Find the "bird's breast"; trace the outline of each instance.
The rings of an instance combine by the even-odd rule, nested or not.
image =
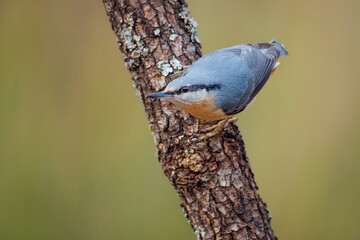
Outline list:
[[[205,120],[219,120],[231,117],[231,116],[226,115],[221,108],[216,107],[214,98],[212,94],[210,94],[209,97],[204,98],[203,100],[189,103],[180,102],[175,100],[170,101],[172,102],[172,103],[186,111],[192,115],[200,119]]]

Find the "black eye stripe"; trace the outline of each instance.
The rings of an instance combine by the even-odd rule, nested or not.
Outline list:
[[[179,90],[182,92],[186,92],[184,90],[185,87],[186,91],[187,92],[201,90],[206,89],[208,91],[218,89],[220,89],[220,85],[219,84],[207,85],[202,84],[200,85],[185,86]]]
[[[221,85],[219,84],[207,85],[203,84],[199,84],[199,85],[184,86],[179,89],[175,91],[168,92],[168,94],[173,95],[178,95],[182,93],[191,92],[197,91],[200,90],[206,89],[206,91],[212,91],[210,90],[220,89],[221,87]]]
[[[209,86],[208,87],[207,85],[206,90],[210,91],[211,90],[220,89],[221,87],[221,85],[219,84],[214,84]]]

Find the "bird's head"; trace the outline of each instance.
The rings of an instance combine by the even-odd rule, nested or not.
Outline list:
[[[204,100],[209,97],[209,93],[220,89],[220,84],[201,84],[191,83],[182,78],[178,78],[168,84],[164,91],[163,91],[148,95],[147,97],[159,99],[164,99],[174,103],[189,104],[200,102]]]

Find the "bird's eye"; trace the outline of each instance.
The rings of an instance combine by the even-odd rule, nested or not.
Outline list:
[[[180,89],[182,93],[185,93],[189,91],[190,89],[190,87],[188,86],[184,86]]]

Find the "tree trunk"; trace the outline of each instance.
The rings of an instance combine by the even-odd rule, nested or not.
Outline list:
[[[210,121],[200,121],[168,102],[145,98],[146,95],[162,90],[170,80],[166,77],[189,65],[201,56],[201,51],[196,29],[197,24],[188,12],[186,3],[182,0],[103,0],[104,5],[117,39],[120,49],[123,53],[127,68],[132,73],[134,85],[143,104],[156,142],[158,156],[164,173],[169,179],[183,202],[181,205],[198,239],[276,239],[270,224],[270,215],[265,204],[257,193],[257,187],[244,148],[244,142],[235,124],[229,124],[220,134],[203,141],[192,141],[202,129],[215,123]]]

